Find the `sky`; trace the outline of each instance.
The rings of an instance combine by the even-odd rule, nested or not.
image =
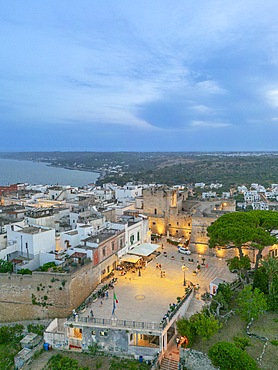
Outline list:
[[[131,0],[16,0],[10,1],[0,0],[0,151],[246,151],[277,151],[278,147],[278,9],[277,0]]]

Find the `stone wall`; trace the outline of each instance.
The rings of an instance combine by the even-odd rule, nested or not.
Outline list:
[[[100,282],[100,272],[101,266],[93,267],[92,262],[70,274],[68,273],[35,272],[31,275],[4,274],[0,274],[0,321],[5,322],[34,319],[39,319],[61,317],[65,317],[69,315],[73,308],[77,308]]]

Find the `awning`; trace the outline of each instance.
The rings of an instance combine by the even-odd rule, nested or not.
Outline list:
[[[124,262],[135,263],[139,261],[141,257],[140,257],[136,255],[126,254],[128,255],[125,255],[120,258],[120,262]]]
[[[128,252],[128,254],[133,254],[141,256],[148,256],[154,252],[154,251],[160,247],[161,246],[157,244],[145,243],[140,245],[136,247],[135,247]]]

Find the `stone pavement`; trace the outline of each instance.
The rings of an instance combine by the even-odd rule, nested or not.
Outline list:
[[[198,293],[189,308],[190,313],[200,309],[200,298],[201,294],[209,290],[209,282],[216,277],[220,277],[229,282],[233,281],[236,277],[228,269],[225,261],[214,257],[205,256],[208,268],[202,267],[201,271],[194,277],[193,272],[197,266],[197,262],[202,263],[201,256],[194,254],[188,256],[180,254],[176,246],[170,245],[164,242],[163,247],[158,250],[162,253],[157,258],[148,264],[146,268],[141,270],[141,277],[137,273],[128,272],[124,277],[117,271],[115,275],[118,279],[114,291],[119,302],[116,306],[115,313],[116,317],[120,320],[124,320],[159,323],[169,308],[169,304],[176,303],[178,297],[184,295],[184,273],[182,269],[183,263],[189,268],[185,273],[186,285],[190,282],[201,285]],[[99,299],[88,307],[85,313],[79,316],[89,317],[92,309],[95,318],[100,318],[111,319],[113,306],[113,291],[109,290],[109,298]],[[156,268],[157,263],[162,265],[161,270]],[[189,263],[188,258],[194,259],[194,263]],[[165,271],[165,277],[161,277],[161,271]],[[163,256],[166,251],[167,257]]]

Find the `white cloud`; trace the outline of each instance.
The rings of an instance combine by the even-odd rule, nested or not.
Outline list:
[[[191,122],[190,127],[193,128],[213,128],[222,128],[230,126],[232,124],[220,122],[214,122],[198,120],[195,120]]]
[[[213,113],[213,110],[207,106],[203,105],[196,105],[192,107],[192,109],[202,114],[209,114]]]
[[[278,89],[272,89],[274,90],[269,90],[267,93],[267,99],[270,105],[272,105],[274,107],[278,107]]]
[[[210,80],[206,80],[204,81],[198,82],[196,85],[197,88],[201,90],[201,92],[204,92],[210,94],[225,94],[226,92],[226,90],[222,88],[218,85],[216,81]]]

